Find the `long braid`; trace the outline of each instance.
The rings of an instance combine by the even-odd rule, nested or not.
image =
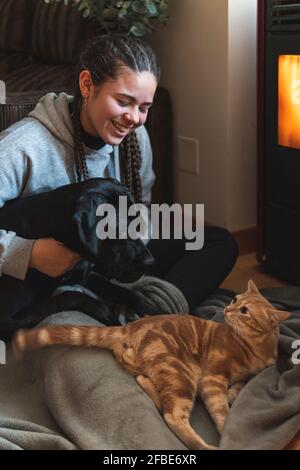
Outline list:
[[[74,139],[75,157],[75,161],[77,178],[77,182],[89,180],[89,175],[86,161],[85,154],[81,138],[80,123],[80,106],[82,101],[80,92],[79,87],[75,94],[73,113]]]
[[[121,145],[121,157],[124,162],[125,159],[125,183],[133,197],[136,203],[141,202],[142,200],[142,191],[140,175],[139,171],[141,164],[141,154],[139,145],[137,137],[135,132],[132,132],[124,139]]]

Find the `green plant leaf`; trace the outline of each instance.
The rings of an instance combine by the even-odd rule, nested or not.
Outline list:
[[[109,8],[104,8],[102,12],[102,16],[103,20],[108,21],[115,20],[118,15],[118,11],[115,9],[111,7]]]
[[[164,0],[160,0],[157,6],[158,10],[161,12],[165,12],[167,10],[168,6],[168,2]]]
[[[158,12],[156,5],[153,3],[148,3],[146,9],[147,7],[147,10],[149,14],[149,16],[156,16]]]
[[[160,22],[164,24],[166,24],[166,23],[169,18],[169,16],[165,14],[160,14],[158,18],[159,22]]]
[[[146,13],[147,9],[143,0],[135,0],[132,5],[132,9],[135,13],[142,14]]]
[[[144,36],[148,31],[146,27],[143,23],[139,22],[135,22],[133,26],[130,28],[129,32],[135,36],[140,37]]]
[[[88,18],[97,23],[97,31],[104,31],[108,32],[113,31],[125,32],[127,34],[141,37],[154,30],[154,26],[158,22],[165,24],[169,17],[165,13],[168,6],[168,0],[43,0],[50,6],[63,1],[65,5],[72,7],[76,7],[84,18]]]
[[[126,17],[127,13],[127,10],[123,8],[120,10],[119,9],[118,16],[120,19],[121,19],[125,17]]]

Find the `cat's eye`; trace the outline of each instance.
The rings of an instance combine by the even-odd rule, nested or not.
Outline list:
[[[236,297],[232,300],[231,304],[233,304],[237,302],[237,298]]]
[[[248,308],[244,306],[240,308],[240,313],[245,314],[249,313],[248,312]]]

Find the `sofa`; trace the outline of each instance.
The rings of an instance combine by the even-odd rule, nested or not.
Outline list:
[[[8,101],[16,94],[42,95],[50,90],[56,92],[62,91],[73,92],[74,70],[81,46],[85,43],[87,39],[95,33],[94,24],[81,17],[77,10],[71,6],[67,6],[62,2],[49,5],[43,0],[0,0],[0,79],[6,83]]]
[[[6,95],[5,100],[0,96],[0,132],[11,124],[27,115],[41,96],[51,91],[58,93],[62,91],[73,94],[76,65],[80,50],[89,38],[96,34],[96,28],[94,23],[81,17],[77,9],[70,5],[66,6],[63,2],[48,4],[43,0],[0,0],[0,78],[6,85]],[[172,130],[172,110],[170,97],[168,91],[159,87],[147,121],[147,126],[153,150],[154,160],[154,170],[157,177],[153,193],[153,202],[172,202],[173,198],[172,183],[172,145],[173,141]]]

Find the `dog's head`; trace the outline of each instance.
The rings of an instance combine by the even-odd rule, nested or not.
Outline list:
[[[119,226],[120,218],[119,208],[120,196],[125,196],[127,201],[127,207],[130,207],[134,201],[127,188],[116,180],[108,178],[94,178],[80,184],[80,195],[77,199],[73,219],[74,228],[73,226],[74,233],[77,239],[75,243],[80,245],[80,253],[89,261],[97,266],[96,270],[109,279],[115,279],[121,282],[133,282],[139,279],[154,264],[154,260],[151,254],[141,239],[124,238],[120,238],[119,233]],[[115,213],[116,217],[109,218],[106,211],[100,211],[103,215],[99,215],[99,206],[108,204],[115,209]],[[106,239],[99,238],[99,222],[104,222],[105,230],[109,235]],[[123,225],[128,231],[128,226],[134,217],[122,217]]]

